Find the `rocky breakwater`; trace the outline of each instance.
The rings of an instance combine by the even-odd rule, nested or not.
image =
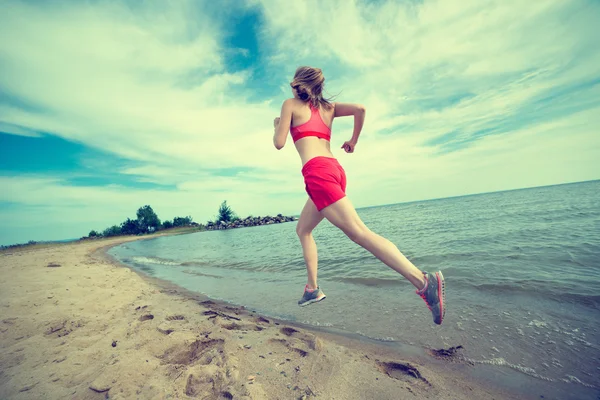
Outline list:
[[[260,217],[253,217],[249,216],[244,219],[238,219],[231,221],[227,222],[223,221],[213,222],[212,221],[208,222],[206,226],[206,230],[217,230],[237,228],[256,226],[264,225],[268,225],[278,223],[291,222],[299,219],[295,217],[289,217],[279,214],[274,217],[270,216]]]

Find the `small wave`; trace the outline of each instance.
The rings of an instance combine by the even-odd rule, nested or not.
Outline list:
[[[522,280],[516,280],[509,283],[487,283],[471,285],[465,282],[456,282],[459,284],[466,284],[478,290],[491,292],[501,294],[513,294],[513,293],[539,296],[553,300],[560,299],[561,302],[568,302],[600,308],[600,295],[594,294],[585,294],[569,292],[552,286],[557,284],[556,283],[537,280],[526,281]]]
[[[351,277],[343,278],[336,278],[336,280],[351,284],[369,286],[396,286],[406,284],[404,280],[397,278],[371,278]]]
[[[529,322],[528,326],[534,326],[538,328],[545,328],[548,326],[546,322],[537,320],[536,321],[535,319],[530,322]]]
[[[550,382],[556,382],[559,380],[568,383],[573,383],[581,385],[590,388],[595,389],[599,388],[597,386],[583,382],[578,378],[571,375],[567,375],[567,377],[562,379],[555,379],[541,375],[532,368],[527,367],[516,364],[509,363],[503,357],[499,357],[488,360],[477,360],[468,358],[464,358],[465,361],[470,362],[474,364],[483,364],[499,366],[504,366],[533,377],[542,380]]]
[[[321,323],[317,321],[302,321],[301,323],[306,325],[318,327],[332,327],[335,326],[331,323]]]
[[[131,260],[132,261],[136,263],[143,264],[156,264],[170,266],[178,266],[182,265],[180,263],[164,259],[157,258],[153,257],[148,257],[138,256],[136,257],[132,257]]]
[[[385,342],[395,342],[396,340],[392,337],[381,337],[371,336],[359,331],[354,332],[360,336],[373,340]]]
[[[600,351],[600,346],[594,344],[589,342],[585,338],[585,333],[580,333],[578,328],[570,332],[556,328],[553,330],[557,333],[562,334],[588,347],[593,348]],[[566,343],[571,346],[575,343],[569,340]],[[584,337],[580,337],[580,335],[583,336]]]
[[[189,274],[191,275],[207,277],[218,279],[222,279],[223,277],[221,276],[203,273],[191,270],[184,270],[183,273]]]
[[[192,266],[190,267],[196,266],[200,267],[205,266],[211,266],[213,265],[209,262],[195,261],[188,261],[180,263],[181,266]]]

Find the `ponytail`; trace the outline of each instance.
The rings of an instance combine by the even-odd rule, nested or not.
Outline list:
[[[315,108],[319,108],[322,106],[327,109],[331,109],[332,106],[330,100],[323,98],[322,92],[325,79],[320,69],[308,67],[298,67],[291,86],[296,88],[298,96],[302,101],[311,103]]]

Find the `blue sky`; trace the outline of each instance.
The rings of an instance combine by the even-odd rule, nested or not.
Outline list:
[[[352,118],[335,121],[331,147],[349,175],[348,195],[357,207],[595,179],[600,179],[600,45],[597,39],[600,3],[593,0],[544,0],[535,2],[482,0],[396,1],[166,1],[56,1],[50,2],[5,0],[0,8],[0,244],[79,237],[134,216],[138,207],[149,203],[162,219],[191,215],[198,223],[213,218],[221,201],[226,200],[239,215],[298,214],[306,199],[298,159],[291,141],[279,152],[272,147],[272,121],[289,92],[289,82],[297,65],[313,65],[324,69],[327,90],[342,102],[362,102],[368,109],[363,135],[352,156],[338,150],[352,132]]]

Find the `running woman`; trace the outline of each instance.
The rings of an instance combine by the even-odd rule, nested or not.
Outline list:
[[[365,119],[366,111],[364,105],[331,102],[323,97],[324,78],[321,69],[304,66],[297,69],[293,80],[290,84],[294,96],[283,102],[280,116],[274,119],[274,146],[279,150],[284,147],[289,131],[301,159],[303,175],[308,198],[300,216],[296,229],[302,248],[307,270],[308,280],[302,298],[297,302],[301,307],[326,299],[325,294],[317,284],[318,257],[316,244],[312,234],[313,229],[325,218],[335,226],[343,231],[351,240],[370,252],[386,265],[402,275],[415,286],[417,294],[423,298],[433,315],[433,321],[437,324],[441,324],[445,314],[445,305],[444,278],[441,271],[430,273],[419,270],[404,256],[392,242],[368,229],[362,221],[345,193],[346,187],[346,175],[344,170],[330,151],[331,126],[336,117],[354,116],[354,129],[352,137],[340,147],[348,153],[354,153]]]

